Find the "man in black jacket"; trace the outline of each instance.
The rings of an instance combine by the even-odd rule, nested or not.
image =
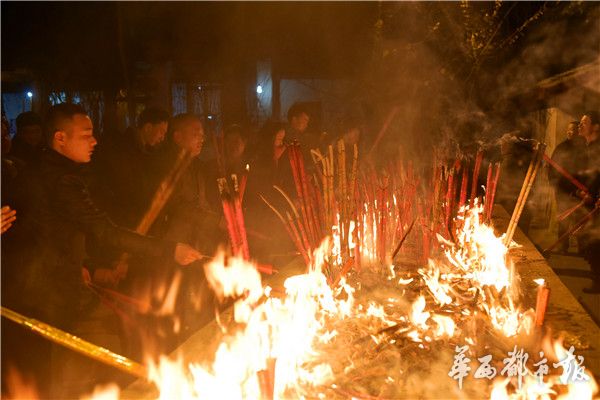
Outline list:
[[[28,243],[3,254],[3,270],[8,269],[12,272],[3,276],[3,304],[27,315],[63,329],[77,333],[77,325],[91,314],[98,304],[92,292],[85,287],[85,282],[82,278],[82,269],[86,255],[86,242],[91,238],[130,253],[156,257],[172,257],[179,265],[187,265],[201,258],[200,252],[185,244],[165,241],[143,236],[117,226],[93,202],[89,193],[85,167],[90,160],[97,142],[93,135],[93,126],[84,109],[75,104],[61,104],[51,108],[46,123],[48,150],[43,157],[37,183],[32,186],[31,198],[37,202],[31,213],[20,220],[34,235]],[[40,348],[35,356],[37,367],[49,361],[49,354]],[[11,345],[17,351],[27,353],[28,346],[19,339],[19,334],[11,336],[18,342]],[[12,344],[3,342],[3,351]]]
[[[133,229],[137,226],[148,207],[164,173],[161,168],[158,151],[165,137],[167,131],[169,116],[167,112],[158,108],[148,107],[138,117],[136,125],[131,127],[121,134],[106,138],[100,145],[92,164],[95,171],[95,187],[94,196],[117,224]]]
[[[552,160],[562,167],[572,175],[576,174],[587,166],[586,145],[585,139],[578,134],[578,122],[574,121],[569,123],[567,131],[567,139],[557,145],[552,155]],[[574,206],[580,201],[575,195],[576,189],[570,181],[558,173],[555,169],[551,168],[548,172],[550,183],[554,186],[558,212],[562,212]],[[575,222],[581,217],[581,213],[577,213],[562,221],[558,221],[558,237],[568,230],[571,223]],[[568,251],[570,241],[566,240],[561,244],[563,253]]]
[[[16,125],[17,131],[12,143],[10,153],[10,157],[16,162],[19,169],[32,166],[37,167],[39,166],[44,145],[42,121],[38,114],[31,112],[26,112],[19,114],[16,120]]]
[[[585,200],[588,211],[595,207],[600,207],[600,114],[596,112],[587,112],[582,115],[579,127],[579,133],[586,141],[587,146],[586,151],[588,163],[586,169],[578,173],[578,178],[586,185],[589,190],[589,194],[585,195],[580,192],[579,195]],[[593,283],[590,287],[582,289],[586,293],[600,293],[600,212],[596,211],[594,216],[589,223],[585,226],[580,235],[580,241],[584,258],[589,262],[591,269]]]

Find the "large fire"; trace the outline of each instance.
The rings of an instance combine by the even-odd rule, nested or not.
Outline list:
[[[592,398],[598,389],[590,373],[586,371],[587,381],[571,383],[557,375],[548,375],[542,385],[532,374],[523,376],[520,389],[515,378],[498,377],[487,386],[472,381],[472,392],[457,393],[455,382],[446,376],[451,364],[450,356],[456,345],[466,345],[496,356],[518,342],[523,343],[534,336],[534,310],[522,310],[513,286],[514,273],[507,259],[507,249],[491,227],[481,222],[481,206],[463,210],[456,243],[444,241],[442,254],[416,271],[393,265],[383,268],[366,268],[348,275],[334,287],[325,272],[338,262],[342,244],[334,229],[334,240],[325,239],[311,257],[312,263],[307,274],[289,277],[285,282],[285,296],[274,296],[269,286],[263,287],[254,265],[239,258],[219,254],[205,269],[210,284],[219,296],[236,299],[233,309],[233,321],[223,326],[225,334],[212,360],[206,364],[194,363],[185,366],[181,361],[163,357],[150,370],[150,379],[159,389],[161,399],[238,398],[315,398],[378,396],[387,397],[446,396],[455,397],[486,393],[493,399]],[[561,344],[545,337],[544,346],[548,358],[555,362],[567,355]],[[435,386],[415,384],[417,376],[434,381]],[[365,258],[370,258],[370,250],[363,248]]]
[[[531,374],[533,367],[527,363],[524,367],[531,373],[516,377],[497,376],[494,380],[467,380],[461,390],[449,376],[454,350],[468,345],[470,360],[487,355],[494,358],[497,371],[501,369],[500,360],[517,345],[526,347],[534,355],[543,350],[550,362],[559,362],[570,354],[557,342],[546,336],[541,346],[535,338],[535,311],[523,309],[514,283],[515,275],[502,237],[496,236],[492,227],[481,222],[482,206],[470,208],[462,208],[456,222],[455,241],[438,238],[443,250],[430,258],[425,267],[415,268],[389,263],[385,265],[365,262],[363,268],[343,275],[335,284],[332,275],[346,263],[340,256],[346,248],[353,249],[354,234],[342,238],[338,229],[333,229],[333,237],[325,239],[310,258],[311,262],[306,273],[288,278],[284,284],[284,293],[263,284],[254,264],[239,257],[228,257],[223,251],[204,267],[208,281],[220,300],[234,299],[232,318],[220,318],[223,335],[212,359],[190,363],[164,356],[156,362],[150,362],[148,379],[158,388],[160,399],[217,399],[366,398],[489,397],[493,399],[591,399],[599,389],[590,373],[579,370],[580,382],[573,382],[562,375],[549,373],[542,382]],[[90,398],[100,399],[119,398],[115,386],[96,390]],[[363,242],[360,255],[367,262],[375,252]]]

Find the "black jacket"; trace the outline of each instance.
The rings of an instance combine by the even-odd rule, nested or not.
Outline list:
[[[160,162],[160,150],[144,148],[136,138],[134,129],[128,129],[124,134],[112,137],[100,144],[92,162],[92,169],[94,173],[93,196],[114,221],[120,225],[133,229],[138,225],[151,203],[153,197],[165,173]]]
[[[572,175],[576,175],[581,170],[585,168],[588,162],[587,157],[585,140],[580,136],[575,136],[574,138],[566,140],[557,145],[552,155],[552,160],[562,167]],[[550,182],[554,185],[557,190],[566,195],[573,194],[577,189],[569,180],[561,175],[555,170],[552,167],[549,171],[549,176]]]
[[[206,165],[196,157],[189,164],[177,183],[170,198],[161,214],[162,226],[157,229],[167,238],[175,241],[189,243],[205,252],[212,254],[215,249],[215,242],[220,239],[218,227],[220,213],[214,212],[221,208],[221,203],[209,204],[206,195],[207,176]],[[165,148],[162,161],[164,171],[171,170],[175,162],[179,149],[175,145],[170,145]],[[216,187],[217,181],[207,182]]]
[[[156,257],[173,255],[175,244],[144,236],[117,226],[95,205],[90,196],[86,176],[86,166],[74,162],[51,149],[44,154],[37,182],[32,182],[31,193],[36,205],[23,222],[31,232],[36,232],[29,241],[8,252],[18,255],[9,258],[9,268],[14,272],[4,287],[8,286],[8,297],[10,302],[44,321],[64,327],[82,311],[92,297],[88,289],[84,287],[80,272],[86,257],[86,243],[90,238],[128,252]]]

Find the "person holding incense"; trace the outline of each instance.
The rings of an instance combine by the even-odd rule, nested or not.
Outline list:
[[[166,237],[173,240],[184,241],[191,243],[200,248],[204,254],[212,255],[216,249],[218,242],[218,227],[219,219],[215,210],[219,209],[220,204],[209,204],[206,195],[206,185],[212,185],[216,187],[216,180],[212,182],[207,182],[207,173],[205,165],[198,157],[202,151],[205,139],[204,127],[199,117],[188,112],[174,117],[169,122],[169,138],[163,158],[163,170],[174,164],[176,158],[181,151],[186,151],[191,157],[190,163],[173,189],[173,193],[165,208],[164,215],[165,222],[162,229]]]
[[[205,255],[213,256],[220,242],[224,241],[224,236],[219,234],[219,215],[206,199],[206,185],[211,184],[206,179],[205,165],[199,158],[204,148],[205,134],[203,123],[199,117],[190,113],[183,113],[175,116],[169,120],[169,128],[165,142],[161,152],[160,167],[165,177],[184,156],[185,164],[178,175],[165,186],[172,186],[171,193],[153,225],[154,233],[167,240],[191,244]],[[166,285],[178,282],[178,290],[172,313],[166,316],[150,310],[144,314],[144,322],[131,327],[126,340],[130,343],[133,358],[139,359],[147,355],[147,347],[158,354],[170,352],[192,329],[197,329],[212,317],[212,294],[207,290],[202,268],[195,268],[180,270],[174,262],[165,262],[157,258],[146,260],[142,263],[143,269],[137,268],[131,280],[131,289],[132,297],[149,299],[160,304],[163,299],[157,296]],[[173,314],[177,319],[182,329],[169,328],[173,323]]]
[[[237,175],[240,186],[243,186],[244,192],[247,187],[247,181],[250,170],[254,171],[257,167],[248,155],[248,135],[241,125],[235,124],[231,124],[224,129],[223,134],[223,167],[224,171],[220,171],[219,166],[214,163],[208,165],[206,176],[208,184],[206,187],[207,198],[214,209],[221,202],[218,187],[216,183],[218,178],[224,177],[229,177],[233,174]]]
[[[584,138],[578,134],[578,121],[573,121],[568,124],[565,140],[556,146],[551,158],[559,165],[572,175],[583,169],[587,165],[586,146]],[[550,182],[554,187],[558,213],[561,213],[575,206],[580,201],[575,194],[577,189],[567,178],[560,174],[553,168],[548,168],[548,175]],[[568,217],[558,221],[558,235],[559,237],[566,232],[570,224],[581,218],[581,213],[573,213]],[[563,252],[567,252],[569,247],[569,241],[565,240],[561,244]]]
[[[108,321],[114,320],[114,314],[100,303],[90,284],[90,275],[85,268],[86,250],[91,239],[134,254],[171,258],[181,265],[188,265],[202,257],[198,251],[186,244],[167,241],[141,235],[115,225],[103,210],[97,207],[90,195],[86,170],[97,143],[93,133],[93,125],[85,110],[79,105],[64,103],[51,107],[46,122],[46,137],[48,148],[43,157],[38,180],[32,183],[32,197],[37,203],[29,220],[35,227],[35,236],[22,245],[33,258],[26,264],[2,264],[14,272],[7,283],[3,281],[3,304],[14,310],[102,345],[112,325]],[[55,388],[40,397],[76,398],[80,394],[69,391],[81,389],[86,381],[77,374],[89,371],[88,379],[95,380],[93,367],[73,358],[72,353],[47,346],[32,344],[36,349],[35,368],[53,372]],[[23,337],[18,332],[9,336],[16,341],[12,343],[3,342],[3,349],[14,348],[26,354],[31,343],[23,342]],[[91,339],[89,326],[94,326]],[[50,357],[56,357],[49,366]],[[16,261],[9,257],[7,261]]]
[[[163,109],[154,107],[146,107],[138,117],[135,126],[129,127],[124,133],[114,133],[106,138],[101,142],[92,162],[92,167],[94,174],[93,196],[115,222],[130,229],[134,229],[144,214],[163,176],[160,161],[160,148],[166,136],[170,114]]]
[[[578,240],[581,244],[583,256],[590,265],[593,281],[591,286],[583,289],[583,292],[593,294],[600,293],[600,213],[597,208],[600,208],[600,114],[596,112],[585,112],[582,117],[579,126],[579,133],[586,141],[586,153],[588,161],[586,168],[578,173],[577,176],[586,186],[589,192],[578,191],[578,195],[582,198],[586,205],[591,218],[580,235]]]
[[[160,161],[160,148],[166,135],[170,116],[165,110],[155,107],[147,107],[140,113],[135,124],[122,133],[108,132],[98,146],[90,165],[91,169],[90,189],[92,198],[108,215],[116,224],[134,230],[148,209],[164,175]],[[144,271],[149,260],[134,256],[128,264],[133,268],[119,279],[112,270],[121,254],[119,249],[97,243],[91,239],[89,249],[90,258],[88,264],[95,272],[94,279],[97,283],[115,285],[122,279],[121,289],[127,291],[136,279],[135,275],[138,270]]]

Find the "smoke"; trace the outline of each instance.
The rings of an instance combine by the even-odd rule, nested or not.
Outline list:
[[[506,4],[500,8],[495,20],[489,16],[497,5],[491,3],[467,6],[458,3],[420,4],[399,3],[387,6],[382,13],[382,39],[375,42],[376,55],[362,77],[370,88],[369,101],[375,111],[371,114],[373,130],[377,131],[388,109],[395,105],[401,110],[386,135],[384,143],[379,148],[380,158],[395,154],[427,164],[422,154],[431,153],[431,147],[442,151],[444,158],[453,159],[475,152],[477,148],[490,149],[501,144],[500,138],[507,133],[534,139],[540,130],[526,114],[558,103],[570,109],[585,107],[580,90],[561,92],[565,88],[559,87],[542,93],[537,84],[547,78],[598,59],[600,43],[599,6],[578,3],[553,5],[539,3],[513,6]],[[566,85],[578,85],[573,80]],[[471,6],[470,15],[464,10]]]

